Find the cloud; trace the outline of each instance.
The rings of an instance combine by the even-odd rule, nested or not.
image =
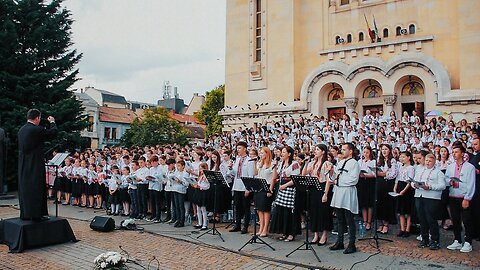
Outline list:
[[[193,92],[204,92],[224,82],[225,24],[226,5],[224,0],[176,0],[147,0],[139,1],[117,0],[69,0],[63,3],[70,10],[75,21],[72,28],[74,47],[83,53],[83,59],[79,65],[81,81],[74,86],[80,88],[88,85],[124,94],[126,98],[153,102],[162,95],[158,93],[164,80],[169,80],[174,85],[178,86],[181,94],[188,102]]]

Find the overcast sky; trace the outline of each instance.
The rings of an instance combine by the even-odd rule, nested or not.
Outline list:
[[[73,88],[82,88],[89,86],[114,92],[123,95],[128,99],[153,103],[162,98],[162,85],[167,79],[173,86],[178,86],[180,96],[187,104],[195,92],[203,94],[216,86],[224,83],[226,0],[66,0],[63,5],[71,11],[75,21],[72,27],[74,46],[84,56],[79,65],[81,80],[75,84]]]

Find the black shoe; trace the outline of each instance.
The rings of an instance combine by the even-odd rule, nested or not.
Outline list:
[[[230,232],[236,232],[241,231],[240,226],[234,226],[233,228],[228,231]]]
[[[337,250],[341,250],[344,249],[344,244],[342,243],[336,242],[338,243],[336,243],[332,246],[329,247],[329,249],[333,251]]]
[[[439,242],[437,241],[431,241],[431,243],[429,245],[429,249],[432,250],[439,250],[441,248]]]
[[[179,224],[179,222],[175,222],[174,227],[179,227],[180,222]]]
[[[345,254],[349,254],[354,253],[357,251],[356,247],[353,243],[353,245],[348,245],[348,246],[344,251],[343,253]]]
[[[326,241],[322,243],[319,241],[318,241],[317,245],[319,246],[323,246],[327,244],[327,241]]]
[[[208,230],[208,227],[201,227],[201,229],[199,230],[203,231]]]
[[[429,246],[428,240],[425,240],[421,239],[423,240],[419,243],[418,247],[420,248],[424,248]]]
[[[405,235],[405,232],[404,231],[400,231],[397,235],[397,237],[401,237]]]
[[[184,223],[179,223],[177,227],[184,227],[185,226]]]
[[[410,236],[410,232],[406,231],[405,231],[403,235],[404,238],[408,238]]]
[[[248,230],[248,228],[244,228],[241,230],[241,234],[247,234]]]
[[[197,229],[203,228],[202,227],[202,225],[194,225],[193,227]]]

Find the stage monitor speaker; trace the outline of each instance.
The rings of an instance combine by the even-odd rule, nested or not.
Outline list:
[[[111,218],[109,217],[95,216],[90,225],[90,228],[95,231],[108,232],[113,231],[115,228],[115,221]]]

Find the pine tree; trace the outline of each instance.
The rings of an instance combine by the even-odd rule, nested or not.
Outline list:
[[[61,6],[62,0],[45,1],[41,0],[1,0],[0,5],[0,125],[8,132],[10,139],[10,153],[16,152],[16,135],[19,129],[26,121],[26,112],[31,108],[36,108],[40,110],[45,118],[49,115],[54,116],[58,125],[59,133],[55,140],[45,145],[46,149],[54,148],[79,147],[81,140],[79,131],[88,125],[81,104],[69,89],[77,80],[78,71],[76,67],[82,56],[76,50],[71,48],[73,44],[71,37],[71,26],[73,22],[70,11]],[[9,160],[16,163],[16,157],[11,156]],[[16,168],[15,164],[10,163],[9,168]]]

